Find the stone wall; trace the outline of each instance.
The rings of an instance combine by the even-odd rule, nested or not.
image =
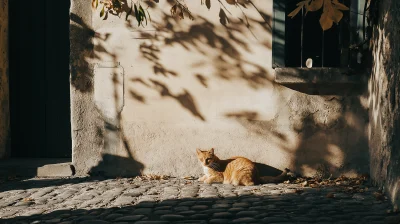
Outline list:
[[[133,16],[127,16],[124,11],[120,18],[109,14],[106,20],[99,18],[100,9],[91,12],[89,0],[73,0],[71,8],[71,82],[73,161],[78,175],[90,174],[109,175],[131,175],[147,173],[183,176],[200,174],[201,168],[197,161],[195,148],[213,148],[222,159],[240,154],[268,167],[271,172],[288,167],[301,174],[308,175],[345,174],[350,176],[369,171],[368,141],[365,128],[368,121],[368,98],[362,95],[345,95],[340,92],[341,86],[337,86],[337,95],[324,96],[312,95],[285,87],[274,82],[275,74],[272,68],[271,29],[272,1],[257,0],[253,1],[257,8],[250,6],[243,13],[236,7],[227,5],[229,23],[221,24],[220,5],[212,5],[210,11],[198,1],[186,1],[196,16],[195,20],[180,20],[170,16],[171,5],[166,1],[161,1],[149,9],[152,15],[152,22],[144,28],[138,26]]]
[[[373,54],[374,60],[373,71],[369,82],[370,106],[370,110],[369,114],[370,120],[369,134],[370,162],[371,175],[374,181],[385,189],[395,206],[400,206],[400,84],[399,74],[400,68],[400,60],[399,55],[400,51],[399,38],[400,29],[399,25],[400,19],[400,1],[394,0],[389,0],[385,1],[374,1],[379,3],[379,13],[374,15],[377,20],[373,35]]]
[[[9,114],[9,81],[8,49],[8,0],[0,0],[0,159],[4,158],[8,155],[9,139],[10,139],[9,132],[10,128]]]

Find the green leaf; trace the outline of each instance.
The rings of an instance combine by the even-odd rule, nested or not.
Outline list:
[[[134,4],[134,8],[136,20],[138,21],[138,26],[140,26],[140,20],[141,22],[140,17],[136,4]]]
[[[146,26],[147,24],[147,19],[146,14],[144,10],[141,5],[139,5],[139,9],[141,14],[142,14],[142,17],[144,17],[146,22]]]
[[[104,15],[105,10],[105,6],[103,4],[103,7],[100,13],[100,17],[103,17]]]
[[[133,6],[131,4],[130,10],[128,11],[126,16],[126,20],[128,20],[128,16],[131,15],[131,14],[133,10]],[[132,4],[133,4],[133,3],[132,2]]]
[[[106,10],[105,15],[103,19],[104,20],[105,20],[109,17],[108,16],[109,11],[107,11]]]
[[[121,2],[120,4],[119,0],[113,0],[112,4],[113,2],[113,7],[116,8],[120,9],[121,7]]]
[[[148,14],[149,20],[151,22],[152,22],[150,14],[148,10],[146,10]]]

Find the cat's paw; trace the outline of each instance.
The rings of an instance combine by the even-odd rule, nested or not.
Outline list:
[[[202,182],[203,181],[206,179],[206,176],[203,176],[199,178],[198,177],[198,181]]]
[[[203,183],[207,184],[211,184],[213,181],[209,179],[207,179],[203,181],[205,182]]]

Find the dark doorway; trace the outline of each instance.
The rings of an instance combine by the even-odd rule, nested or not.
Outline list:
[[[69,74],[69,14],[70,0],[39,0],[37,1],[9,1],[10,43],[10,96],[11,118],[11,157],[70,158],[72,153],[71,144],[70,103]]]

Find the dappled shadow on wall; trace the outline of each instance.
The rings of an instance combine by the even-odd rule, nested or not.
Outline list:
[[[252,53],[247,41],[253,41],[259,38],[253,31],[254,27],[269,35],[272,31],[271,24],[271,17],[251,3],[245,7],[256,9],[258,19],[246,15],[246,11],[238,18],[230,18],[229,23],[218,25],[211,22],[203,16],[196,16],[196,20],[192,21],[187,29],[183,29],[182,21],[175,17],[171,17],[170,13],[161,12],[161,19],[157,21],[153,20],[152,24],[156,29],[156,33],[141,32],[138,40],[142,38],[148,40],[140,44],[139,53],[153,68],[154,76],[146,78],[132,78],[126,86],[130,97],[137,102],[145,104],[148,102],[148,96],[143,92],[137,91],[136,85],[157,91],[162,99],[173,99],[184,109],[197,119],[206,122],[206,117],[201,111],[196,99],[196,95],[191,92],[189,86],[183,86],[180,92],[174,93],[168,83],[153,77],[182,77],[182,75],[170,68],[159,59],[165,48],[158,46],[180,46],[187,50],[212,58],[211,65],[215,70],[212,77],[227,82],[239,80],[253,89],[264,88],[266,84],[270,83],[271,79],[266,68],[245,58],[242,52]],[[93,66],[90,61],[102,60],[102,55],[107,55],[116,62],[120,60],[114,51],[107,49],[107,42],[112,33],[108,33],[104,35],[97,33],[81,20],[78,16],[71,14],[71,52],[80,52],[71,58],[71,81],[73,86],[80,91],[89,92],[93,90],[92,72]],[[206,74],[194,73],[193,77],[205,88],[209,88],[212,81]],[[137,25],[133,16],[127,16],[128,19],[125,24],[128,29],[137,29]],[[130,8],[126,1],[122,1],[123,5],[121,9],[124,13],[128,13]],[[270,41],[259,42],[263,47],[271,48]],[[202,61],[193,65],[193,68],[204,65]],[[154,9],[159,6],[150,2],[149,6]],[[176,2],[170,1],[167,5],[172,6]],[[108,14],[104,19],[114,15]],[[217,4],[211,7],[219,7]],[[105,130],[101,126],[99,130]]]
[[[368,112],[364,105],[361,104],[360,96],[312,96],[294,92],[290,98],[285,99],[280,96],[278,98],[281,103],[277,104],[279,113],[271,120],[263,120],[257,111],[235,111],[225,114],[226,117],[234,120],[251,133],[266,139],[269,143],[264,147],[267,149],[274,147],[284,151],[291,161],[289,166],[294,172],[305,175],[318,175],[322,177],[336,176],[340,174],[346,174],[352,176],[369,172],[369,167],[368,141],[365,130],[368,123]],[[285,92],[284,87],[277,87],[279,92]],[[285,126],[280,124],[285,120]]]
[[[190,75],[202,86],[206,89],[210,88],[210,84],[215,80],[227,82],[241,81],[250,88],[255,89],[264,88],[272,80],[268,71],[264,66],[249,60],[246,55],[252,51],[248,44],[258,40],[256,34],[252,32],[253,27],[259,29],[264,34],[271,34],[271,17],[265,13],[257,9],[259,19],[255,19],[246,15],[246,10],[240,19],[231,18],[229,23],[224,26],[214,23],[207,18],[200,15],[196,16],[195,20],[189,22],[178,19],[165,12],[154,10],[160,13],[160,19],[151,21],[153,32],[139,32],[137,39],[146,40],[140,43],[139,54],[153,69],[153,75],[149,77],[133,77],[127,87],[133,100],[145,104],[149,101],[144,92],[138,91],[138,87],[158,91],[162,98],[176,100],[182,108],[186,110],[199,120],[206,121],[206,117],[202,114],[197,103],[196,95],[191,92],[189,86],[182,86],[181,94],[172,94],[170,83],[161,80],[168,78],[175,79]],[[191,69],[195,70],[202,67],[211,67],[213,71],[208,74],[196,72],[183,74],[162,61],[162,57],[170,47],[186,49],[187,54],[194,54],[202,56],[208,60],[199,60],[191,65]],[[138,29],[133,18],[126,22],[127,28],[134,30]],[[270,49],[271,45],[270,41],[259,42],[260,46]],[[167,6],[171,7],[175,2],[170,2]],[[156,8],[157,4],[150,6]],[[249,8],[254,6],[248,4]],[[180,60],[178,56],[175,60]]]
[[[209,90],[215,80],[229,83],[240,82],[245,86],[255,91],[266,87],[272,80],[265,65],[252,61],[248,56],[253,50],[250,45],[256,43],[267,50],[271,48],[271,41],[264,37],[256,37],[261,33],[267,36],[271,34],[271,17],[257,8],[257,18],[247,16],[244,11],[240,19],[230,19],[229,23],[219,25],[202,16],[197,16],[195,20],[188,23],[177,18],[171,17],[170,13],[161,12],[161,19],[152,21],[152,26],[157,32],[142,32],[138,28],[134,17],[130,16],[125,24],[128,30],[139,30],[139,35],[129,41],[140,41],[137,48],[139,56],[151,69],[151,76],[131,77],[125,85],[127,96],[141,104],[151,104],[151,96],[147,95],[147,91],[137,90],[141,88],[152,90],[159,94],[159,100],[173,100],[181,108],[197,119],[204,122],[208,121],[197,100],[198,95],[194,94],[189,86],[181,85],[177,91],[175,86],[170,81],[189,75],[193,76],[193,80],[202,86],[205,90]],[[98,127],[99,145],[104,144],[103,159],[98,165],[89,172],[92,175],[110,175],[114,172],[121,176],[130,173],[137,175],[141,173],[144,165],[136,161],[130,153],[135,151],[129,144],[121,123],[121,115],[117,116],[115,124],[109,125],[113,128],[103,127]],[[213,68],[211,75],[198,72],[184,74],[161,60],[169,47],[186,49],[187,54],[196,54],[208,59],[195,61],[190,67],[194,69],[204,66],[209,66]],[[95,33],[92,38],[96,40],[94,42],[92,59],[101,61],[101,55],[107,55],[107,58],[111,58],[115,64],[122,60],[119,56],[116,49],[107,48],[108,40],[114,33]],[[114,155],[119,149],[118,135],[123,139],[124,150],[128,155],[127,159]],[[260,169],[271,174],[278,171],[260,164]],[[118,171],[111,166],[120,163],[128,165]],[[123,7],[122,11],[129,12],[129,8]],[[170,2],[168,6],[172,6],[175,2]],[[254,33],[255,27],[259,32]],[[154,3],[150,7],[157,7]],[[247,7],[254,7],[250,3]]]
[[[78,90],[84,92],[88,92],[92,91],[93,87],[92,78],[92,67],[88,61],[89,56],[90,56],[93,49],[92,38],[94,37],[95,31],[88,26],[80,17],[72,13],[70,15],[70,47],[71,51],[70,58],[71,86],[72,85]]]

